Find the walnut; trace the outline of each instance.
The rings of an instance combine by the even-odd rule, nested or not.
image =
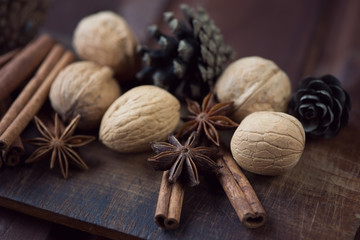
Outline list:
[[[58,112],[62,119],[66,122],[74,118],[78,114],[82,115],[78,126],[79,129],[88,130],[96,128],[99,126],[102,116],[110,105],[114,101],[120,96],[121,90],[119,85],[113,77],[113,71],[108,67],[99,65],[95,63],[87,61],[71,63],[59,73],[52,85],[49,96],[52,106],[56,112]]]
[[[104,115],[100,127],[99,138],[107,147],[120,152],[139,152],[151,149],[150,143],[157,141],[164,141],[170,132],[174,131],[180,119],[180,103],[176,98],[165,90],[155,86],[143,85],[130,90],[117,99],[109,108]]]
[[[294,117],[285,113],[277,112],[270,112],[263,111],[250,114],[243,120],[235,132],[231,140],[231,151],[235,160],[241,167],[250,172],[265,175],[276,175],[281,174],[291,169],[296,165],[300,158],[304,149],[305,143],[305,133],[301,123]]]
[[[138,61],[136,53],[137,40],[125,20],[115,13],[108,11],[104,11],[86,17],[79,22],[75,30],[73,38],[73,45],[80,58],[93,61],[103,65],[111,67],[119,78],[120,81],[124,81],[135,76],[138,65]]]
[[[230,65],[223,73],[218,80],[215,87],[215,91],[220,102],[234,101],[234,111],[231,117],[234,121],[240,122],[244,117],[253,112],[260,111],[276,111],[285,112],[291,96],[291,84],[287,75],[273,62],[260,57],[253,56],[240,59]]]

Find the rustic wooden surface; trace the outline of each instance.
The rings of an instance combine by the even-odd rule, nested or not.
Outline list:
[[[122,155],[107,149],[99,143],[93,143],[79,151],[90,167],[89,171],[85,172],[72,169],[68,180],[61,179],[59,171],[47,171],[48,162],[44,161],[31,166],[3,170],[0,174],[0,205],[6,208],[0,208],[0,239],[20,239],[24,236],[32,236],[36,239],[61,239],[60,234],[77,239],[96,239],[100,236],[116,239],[130,238],[161,239],[337,239],[360,239],[360,94],[360,28],[360,1],[354,0],[337,1],[317,0],[292,1],[280,0],[268,1],[252,0],[230,1],[167,1],[163,0],[151,1],[142,0],[114,1],[110,0],[98,1],[81,1],[59,0],[54,2],[43,31],[47,32],[71,48],[71,35],[77,23],[82,17],[100,10],[109,9],[119,13],[125,17],[142,43],[147,42],[146,26],[157,22],[162,28],[167,28],[162,22],[160,13],[165,10],[172,10],[178,13],[178,4],[184,2],[204,6],[222,30],[226,40],[237,52],[236,58],[252,55],[257,55],[274,60],[289,75],[295,89],[297,82],[304,76],[330,73],[340,78],[344,87],[352,97],[353,104],[349,126],[343,129],[336,138],[329,140],[308,140],[300,163],[291,171],[280,177],[265,177],[246,173],[269,216],[268,224],[258,229],[247,229],[242,226],[218,183],[210,178],[202,179],[202,185],[185,191],[183,211],[179,229],[175,231],[163,231],[154,224],[153,220],[161,174],[153,171],[147,165],[144,159],[152,153]],[[29,127],[26,133],[32,135],[33,127]],[[71,230],[67,227],[75,228],[82,231]],[[26,214],[16,213],[12,209]]]

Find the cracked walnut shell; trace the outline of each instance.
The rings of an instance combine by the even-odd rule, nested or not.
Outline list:
[[[296,165],[300,158],[304,149],[305,143],[305,133],[301,123],[294,117],[285,113],[277,112],[269,112],[264,111],[253,113],[247,116],[241,123],[232,137],[230,145],[232,154],[236,162],[244,169],[250,172],[263,175],[279,175],[291,169]]]
[[[239,122],[250,113],[258,111],[269,111],[286,112],[288,103],[291,96],[291,84],[288,77],[274,62],[260,57],[253,56],[242,58],[228,66],[218,80],[215,87],[215,92],[220,102],[234,101],[234,111],[231,117],[234,121]]]
[[[151,142],[166,140],[170,132],[174,131],[180,119],[180,103],[175,97],[165,90],[155,86],[143,85],[131,89],[116,100],[109,108],[104,115],[100,127],[99,138],[103,144],[112,149],[121,152],[139,152],[151,149]]]

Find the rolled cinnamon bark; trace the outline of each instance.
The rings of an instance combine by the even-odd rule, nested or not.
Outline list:
[[[256,228],[264,225],[267,219],[267,215],[251,185],[241,170],[234,161],[231,154],[228,150],[223,149],[223,156],[217,159],[217,164],[224,166],[219,169],[217,175],[218,179],[237,214],[240,220],[246,227],[251,228]]]
[[[0,67],[1,67],[15,56],[17,55],[18,52],[19,54],[20,49],[18,48],[16,49],[15,49],[0,56]]]
[[[5,131],[14,120],[31,98],[42,83],[49,74],[61,57],[65,51],[64,47],[57,43],[52,49],[33,77],[28,83],[12,104],[3,117],[0,122],[0,135],[5,132]]]
[[[3,164],[5,165],[12,166],[16,166],[21,162],[21,158],[22,156],[25,152],[24,147],[22,141],[20,137],[18,137],[8,150],[4,150],[0,151],[0,169]],[[1,101],[0,106],[0,118],[2,121],[1,117],[3,117],[5,113],[8,109],[11,103],[11,102],[10,98],[6,98],[5,100]]]
[[[168,178],[168,171],[165,171],[163,174],[161,183],[157,205],[155,213],[155,223],[160,227],[170,230],[176,229],[179,225],[181,213],[184,194],[184,188],[182,184],[178,182],[172,183],[174,184],[169,183]]]
[[[9,62],[1,68],[0,73],[0,100],[2,100],[10,95],[12,91],[16,89],[38,66],[45,57],[55,43],[55,41],[48,35],[43,35],[37,39],[29,44],[15,57]]]
[[[0,149],[3,150],[7,149],[15,140],[21,133],[25,128],[34,116],[40,109],[46,100],[48,96],[52,82],[53,82],[59,72],[66,66],[75,60],[75,55],[71,52],[67,51],[61,58],[42,84],[23,109],[9,126],[0,137]]]
[[[24,147],[22,141],[20,137],[17,137],[15,141],[9,148],[8,150],[4,150],[2,151],[3,159],[3,163],[8,166],[14,167],[20,164],[21,162],[21,158],[24,154],[25,152]]]

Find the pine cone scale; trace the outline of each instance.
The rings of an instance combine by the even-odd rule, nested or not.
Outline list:
[[[332,93],[333,93],[336,98],[336,99],[340,101],[341,105],[345,104],[346,100],[346,96],[343,90],[338,86],[331,86]]]
[[[318,92],[317,90],[317,95],[320,100],[321,98],[321,101],[326,103],[327,104],[331,106],[333,105],[333,101],[331,96],[329,92],[320,90]]]
[[[313,103],[315,101],[319,101],[320,99],[319,97],[314,95],[308,94],[306,95],[300,96],[299,99],[301,101],[304,103]]]
[[[325,127],[329,127],[331,123],[332,123],[334,119],[334,115],[330,108],[328,107],[327,106],[326,112],[324,112],[322,120],[321,125]]]

